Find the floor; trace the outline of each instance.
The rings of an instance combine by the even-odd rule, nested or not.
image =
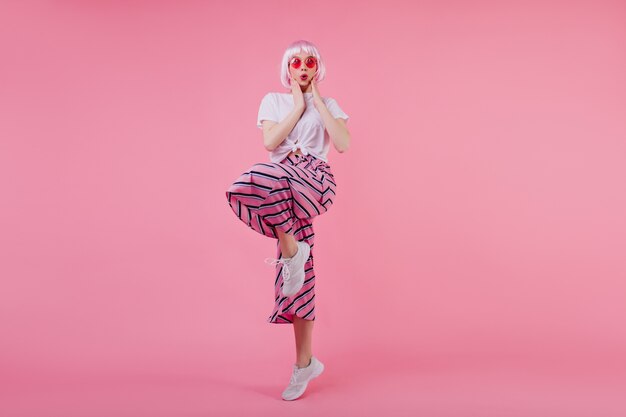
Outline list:
[[[0,416],[18,417],[165,416],[360,416],[365,416],[493,417],[621,417],[626,416],[626,377],[621,361],[619,367],[611,366],[612,361],[602,357],[602,367],[589,360],[553,358],[496,358],[492,356],[398,355],[376,360],[374,356],[327,355],[320,357],[327,369],[320,377],[312,381],[304,395],[295,401],[284,401],[279,397],[290,376],[290,370],[285,365],[277,372],[274,364],[258,361],[223,362],[206,371],[185,374],[172,372],[134,373],[113,373],[34,376],[14,379],[13,383],[4,387],[0,399]]]

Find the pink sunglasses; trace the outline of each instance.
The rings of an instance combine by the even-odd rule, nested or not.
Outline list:
[[[289,62],[292,68],[296,69],[300,68],[300,67],[302,63],[301,59],[297,57],[293,57]],[[305,60],[305,65],[309,68],[314,68],[317,64],[317,60],[313,57],[307,57]]]

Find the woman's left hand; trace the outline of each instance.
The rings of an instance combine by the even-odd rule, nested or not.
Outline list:
[[[315,77],[314,75],[311,81],[311,84],[313,96],[313,103],[317,110],[318,103],[322,103],[323,105],[323,101],[321,96],[317,85],[317,80],[316,82]]]

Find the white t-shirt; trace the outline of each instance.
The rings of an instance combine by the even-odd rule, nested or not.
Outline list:
[[[330,138],[319,112],[313,105],[313,93],[303,93],[306,104],[306,109],[288,136],[279,146],[269,153],[271,162],[281,162],[290,152],[300,148],[303,155],[310,154],[328,163],[327,157],[330,146]],[[270,92],[263,97],[258,114],[257,127],[262,129],[262,120],[271,120],[279,123],[291,112],[294,106],[292,93],[282,93]],[[328,97],[321,98],[334,118],[343,118],[347,121],[349,116],[342,111],[335,99]]]

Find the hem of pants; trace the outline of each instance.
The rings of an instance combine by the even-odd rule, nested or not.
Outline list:
[[[275,317],[275,321],[271,321],[271,319],[272,315],[271,315],[267,318],[267,322],[271,324],[292,324],[294,321],[293,316],[295,315],[291,314],[279,314]],[[301,319],[311,321],[315,321],[315,316],[312,318],[306,318],[298,316]]]

